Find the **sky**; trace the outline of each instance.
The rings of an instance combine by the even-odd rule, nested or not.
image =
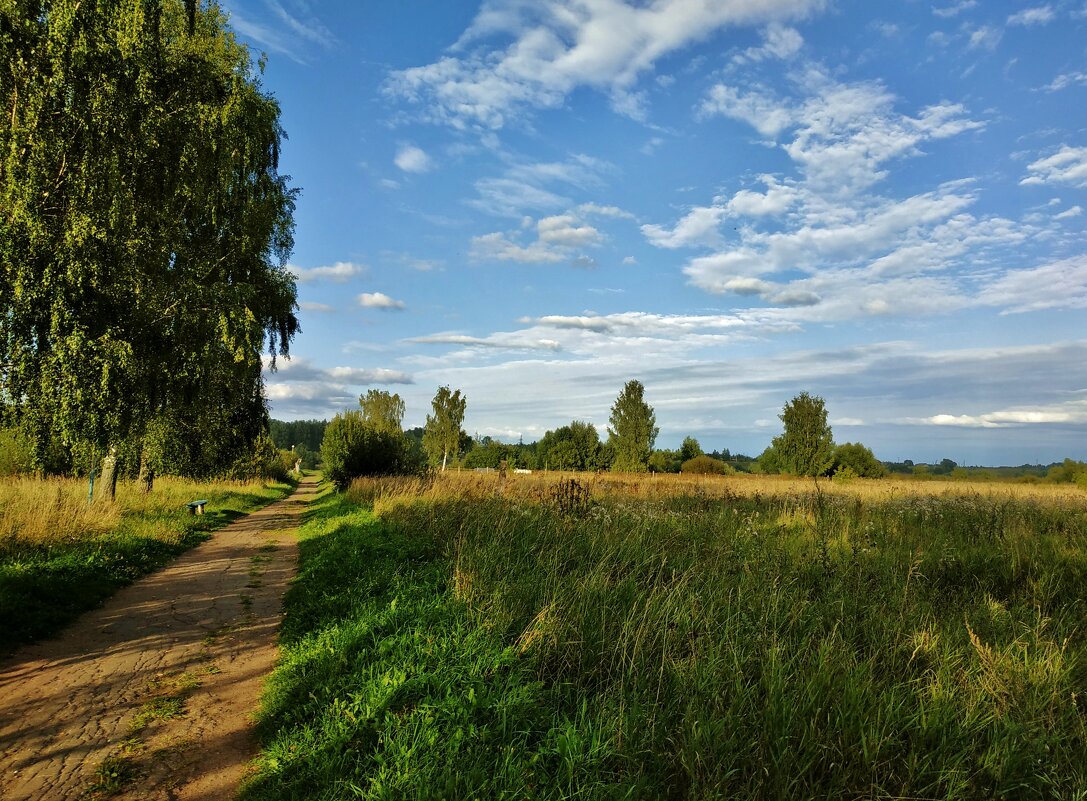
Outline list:
[[[1087,457],[1087,1],[1040,2],[807,0],[395,0],[221,0],[240,39],[267,58],[262,85],[278,99],[287,136],[280,167],[300,189],[291,269],[297,277],[302,332],[265,381],[271,412],[277,419],[331,418],[371,388],[400,393],[407,405],[405,427],[422,424],[439,385],[462,389],[468,400],[464,428],[471,434],[527,443],[574,419],[589,421],[605,436],[611,406],[627,380],[640,379],[661,431],[656,446],[674,449],[689,434],[706,448],[758,455],[781,430],[781,407],[803,390],[824,398],[837,442],[864,442],[880,459],[1016,465]]]

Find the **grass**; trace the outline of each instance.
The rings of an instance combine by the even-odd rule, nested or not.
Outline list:
[[[1023,488],[909,487],[859,481],[845,487],[734,478],[691,481],[607,477],[560,489],[554,479],[499,481],[463,475],[438,481],[362,481],[345,495],[327,497],[303,527],[301,574],[288,595],[280,665],[267,688],[260,724],[266,748],[242,798],[690,798],[951,798],[1087,799],[1087,509],[1084,492],[1025,494]]]
[[[208,532],[289,493],[290,485],[237,482],[200,483],[172,478],[160,478],[151,494],[145,494],[134,484],[120,484],[114,504],[98,499],[88,505],[85,482],[75,480],[5,479],[0,485],[0,620],[0,655],[12,652],[18,645],[52,635],[84,611],[99,604],[119,588],[155,569],[207,537]],[[190,516],[183,505],[198,497],[209,499],[207,515]]]

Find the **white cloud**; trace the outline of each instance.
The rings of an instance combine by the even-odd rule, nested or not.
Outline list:
[[[406,306],[403,301],[396,300],[385,294],[380,292],[373,293],[361,293],[357,298],[359,305],[364,308],[371,308],[385,310],[403,310]]]
[[[799,88],[809,96],[800,103],[779,99],[763,89],[742,94],[735,88],[722,84],[713,86],[701,105],[702,115],[720,114],[748,123],[764,136],[776,138],[789,129],[794,129],[791,140],[782,145],[785,151],[803,170],[809,183],[844,191],[859,191],[884,178],[886,162],[917,153],[920,144],[984,127],[983,123],[968,119],[961,104],[942,103],[924,108],[916,118],[894,112],[895,97],[879,82],[841,83],[814,66],[798,77]]]
[[[708,207],[694,207],[670,230],[654,224],[646,224],[641,226],[642,233],[650,243],[657,247],[669,249],[697,246],[712,247],[721,243],[721,239],[718,229],[720,223],[727,212],[723,206],[717,205]]]
[[[605,238],[596,228],[580,221],[572,214],[546,216],[535,223],[536,240],[526,245],[520,244],[521,232],[494,232],[472,238],[471,254],[474,259],[489,261],[510,261],[522,263],[555,263],[569,261],[577,266],[594,266],[586,255],[579,252],[582,248],[599,246]],[[531,218],[524,221],[531,227]]]
[[[359,368],[338,366],[327,370],[328,375],[333,379],[349,385],[390,384],[410,384],[414,381],[411,376],[401,371],[381,368]]]
[[[426,106],[426,115],[459,128],[475,126],[497,130],[527,108],[557,108],[577,87],[586,86],[606,92],[621,113],[643,113],[635,84],[659,59],[728,26],[766,24],[801,18],[824,8],[826,0],[658,0],[648,5],[632,5],[611,0],[591,3],[557,0],[510,4],[488,0],[457,46],[462,55],[444,57],[435,63],[394,72],[387,85],[387,92]],[[789,49],[789,37],[784,28],[775,35],[778,49]],[[510,42],[504,48],[496,39]]]
[[[977,6],[977,0],[962,0],[949,6],[937,8],[933,6],[932,13],[940,18],[951,18]]]
[[[786,60],[797,54],[803,46],[804,42],[803,37],[793,28],[777,23],[771,23],[764,31],[764,43],[758,47],[749,48],[732,59],[735,64],[742,64],[750,62],[758,62],[771,58]]]
[[[974,428],[1003,428],[1036,425],[1079,425],[1087,423],[1087,401],[1073,401],[1067,403],[1042,406],[1010,408],[981,414],[937,414],[926,418],[906,420],[906,422],[929,425]]]
[[[990,50],[994,50],[1002,39],[1003,33],[1000,29],[990,26],[981,26],[970,33],[968,40],[968,46],[972,49],[976,49],[981,48]]]
[[[365,274],[368,268],[364,265],[351,262],[337,262],[331,265],[308,268],[302,268],[292,264],[288,265],[287,269],[296,276],[299,283],[308,283],[327,280],[336,283],[344,283],[355,277]]]
[[[1010,26],[1018,25],[1023,26],[1030,26],[1046,24],[1054,20],[1056,15],[1052,7],[1048,5],[1034,7],[1023,9],[1007,18],[1007,24]]]
[[[406,172],[417,173],[424,173],[432,168],[432,161],[426,152],[414,145],[401,145],[394,159],[395,166]]]
[[[537,226],[539,241],[546,245],[553,245],[566,248],[575,248],[598,245],[603,238],[599,231],[591,226],[580,223],[573,215],[560,215],[544,218],[538,221]]]
[[[553,339],[524,337],[521,332],[511,334],[505,333],[498,333],[483,337],[479,337],[454,333],[444,333],[412,338],[408,341],[412,343],[444,345],[455,345],[500,350],[535,350],[558,351],[562,349],[561,344]]]
[[[1078,71],[1059,74],[1050,84],[1045,87],[1045,91],[1053,92],[1062,90],[1071,86],[1080,85],[1087,85],[1087,72]]]
[[[1029,175],[1020,181],[1020,185],[1037,185],[1055,183],[1069,184],[1078,188],[1087,188],[1087,147],[1071,147],[1066,145],[1052,155],[1042,158],[1028,165]]]
[[[1075,205],[1062,212],[1059,213],[1054,216],[1054,220],[1059,220],[1070,219],[1079,216],[1083,213],[1082,207]]]
[[[1087,255],[1081,255],[1031,269],[1011,270],[984,288],[980,295],[980,302],[987,305],[1003,307],[1006,313],[1016,313],[1055,309],[1078,309],[1087,308]]]
[[[635,219],[635,215],[616,206],[608,206],[600,205],[590,202],[581,204],[577,208],[578,212],[586,215],[590,214],[617,219]]]
[[[302,301],[299,304],[301,310],[322,313],[330,313],[335,311],[334,307],[328,304],[316,302]]]

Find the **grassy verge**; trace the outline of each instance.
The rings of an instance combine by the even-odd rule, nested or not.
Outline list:
[[[17,479],[0,485],[0,621],[0,655],[10,653],[19,645],[53,634],[84,611],[98,605],[119,588],[165,564],[174,557],[207,538],[208,532],[291,492],[291,485],[232,482],[205,484],[166,477],[157,481],[153,492],[147,496],[134,486],[119,485],[117,503],[86,503],[86,484],[78,481]],[[183,504],[198,498],[209,500],[206,515],[190,516]]]
[[[245,799],[308,798],[1087,798],[1087,600],[1087,518],[1082,495],[1070,501],[967,495],[869,499],[807,492],[709,497],[704,493],[541,493],[522,496],[493,484],[370,484],[329,500],[303,528],[302,573],[289,595],[281,664],[268,688],[262,722],[266,748]]]

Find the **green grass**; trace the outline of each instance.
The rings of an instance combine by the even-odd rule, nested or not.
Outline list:
[[[287,484],[246,484],[198,485],[191,482],[160,480],[149,498],[136,500],[136,496],[119,498],[113,522],[108,529],[85,533],[73,532],[58,537],[38,536],[32,539],[13,535],[0,538],[0,621],[0,655],[12,652],[17,646],[52,635],[83,612],[100,604],[119,588],[156,569],[208,537],[209,532],[286,495],[293,489]],[[182,505],[196,493],[209,500],[207,515],[190,516]],[[13,506],[22,502],[17,495],[6,502]],[[48,482],[42,482],[42,493],[47,491]]]
[[[302,572],[288,596],[281,663],[267,689],[261,721],[265,750],[243,798],[600,798],[944,798],[1087,799],[1087,510],[1083,504],[975,496],[915,497],[880,502],[815,494],[716,499],[691,495],[654,500],[611,498],[569,515],[546,502],[424,493],[376,501],[376,514],[341,497],[328,498],[303,528]]]

